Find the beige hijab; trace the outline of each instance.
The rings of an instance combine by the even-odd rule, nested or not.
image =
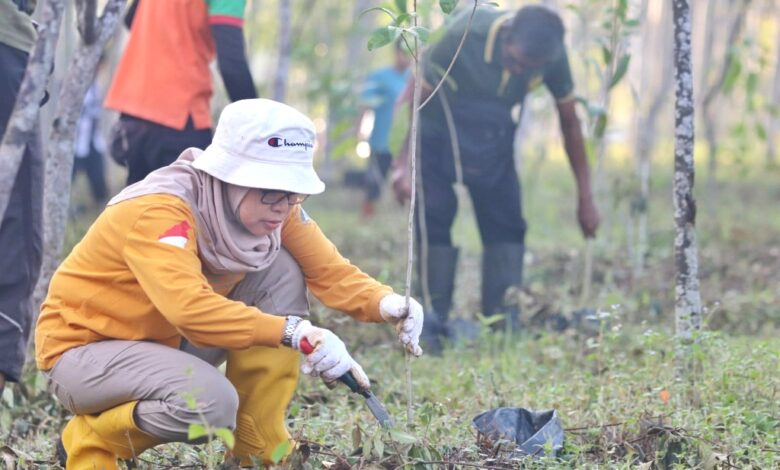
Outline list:
[[[108,207],[127,200],[150,194],[171,194],[184,200],[190,207],[195,216],[197,227],[197,243],[199,255],[206,268],[213,274],[241,273],[264,270],[276,259],[281,245],[281,228],[275,229],[270,235],[259,237],[249,232],[238,219],[238,206],[250,189],[229,184],[219,180],[206,173],[192,167],[191,164],[203,151],[196,148],[189,148],[183,152],[175,162],[151,173],[144,179],[126,188],[108,202]]]

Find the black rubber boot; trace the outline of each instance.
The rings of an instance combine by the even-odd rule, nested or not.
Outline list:
[[[483,253],[482,268],[482,299],[483,315],[488,316],[499,314],[505,315],[505,321],[495,324],[500,328],[519,331],[519,307],[515,299],[506,300],[506,292],[509,287],[520,287],[522,283],[524,244],[502,243],[486,246]]]
[[[437,355],[441,353],[442,347],[442,339],[448,336],[447,326],[452,303],[455,273],[459,252],[458,248],[447,245],[429,245],[427,258],[428,286],[433,309],[425,312],[423,331],[421,337],[422,347],[426,352]]]

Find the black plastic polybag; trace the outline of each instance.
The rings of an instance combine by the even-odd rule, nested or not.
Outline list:
[[[473,419],[473,424],[477,431],[492,441],[509,441],[517,444],[516,450],[510,454],[510,459],[529,455],[555,457],[563,446],[564,433],[556,410],[533,411],[522,408],[497,408],[480,414]],[[552,450],[550,454],[546,454],[546,446]]]

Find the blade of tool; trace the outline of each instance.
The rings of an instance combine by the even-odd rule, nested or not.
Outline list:
[[[350,371],[340,377],[339,380],[348,386],[352,392],[363,396],[366,400],[366,404],[371,412],[377,420],[381,426],[386,427],[392,426],[392,420],[386,409],[376,397],[369,389],[362,389],[358,384],[352,372]]]
[[[385,407],[381,403],[372,392],[368,391],[364,396],[366,399],[366,405],[382,427],[388,428],[393,426],[393,421]]]
[[[382,427],[391,427],[393,423],[392,419],[386,409],[376,397],[369,389],[362,389],[355,378],[351,371],[339,377],[339,380],[346,385],[353,392],[362,396],[366,399],[366,405]],[[310,343],[307,338],[303,338],[300,345],[303,353],[307,355],[313,352],[314,348]]]

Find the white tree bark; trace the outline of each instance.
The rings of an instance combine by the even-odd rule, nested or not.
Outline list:
[[[40,103],[43,97],[51,72],[64,10],[64,0],[45,0],[40,7],[40,21],[38,29],[38,39],[31,53],[22,83],[0,147],[0,217],[4,214],[8,204],[15,179],[27,144],[33,138],[38,120]]]
[[[692,340],[695,332],[701,329],[702,313],[698,274],[698,258],[695,228],[696,206],[693,194],[694,176],[694,112],[691,40],[691,14],[688,0],[673,0],[675,50],[674,55],[676,87],[675,120],[674,217],[676,229],[675,244],[676,279],[675,306],[676,332],[678,337],[685,342]]]
[[[88,45],[81,39],[60,90],[50,136],[46,144],[46,183],[44,193],[44,240],[43,263],[40,275],[33,298],[36,305],[40,305],[46,294],[51,277],[59,263],[67,220],[76,130],[76,126],[86,93],[93,80],[100,57],[106,45],[116,30],[124,10],[125,0],[108,0],[99,21],[95,25],[95,41]]]
[[[279,16],[278,23],[279,27],[278,38],[278,58],[274,84],[273,99],[280,102],[285,100],[290,65],[291,43],[291,5],[290,0],[279,0]]]

